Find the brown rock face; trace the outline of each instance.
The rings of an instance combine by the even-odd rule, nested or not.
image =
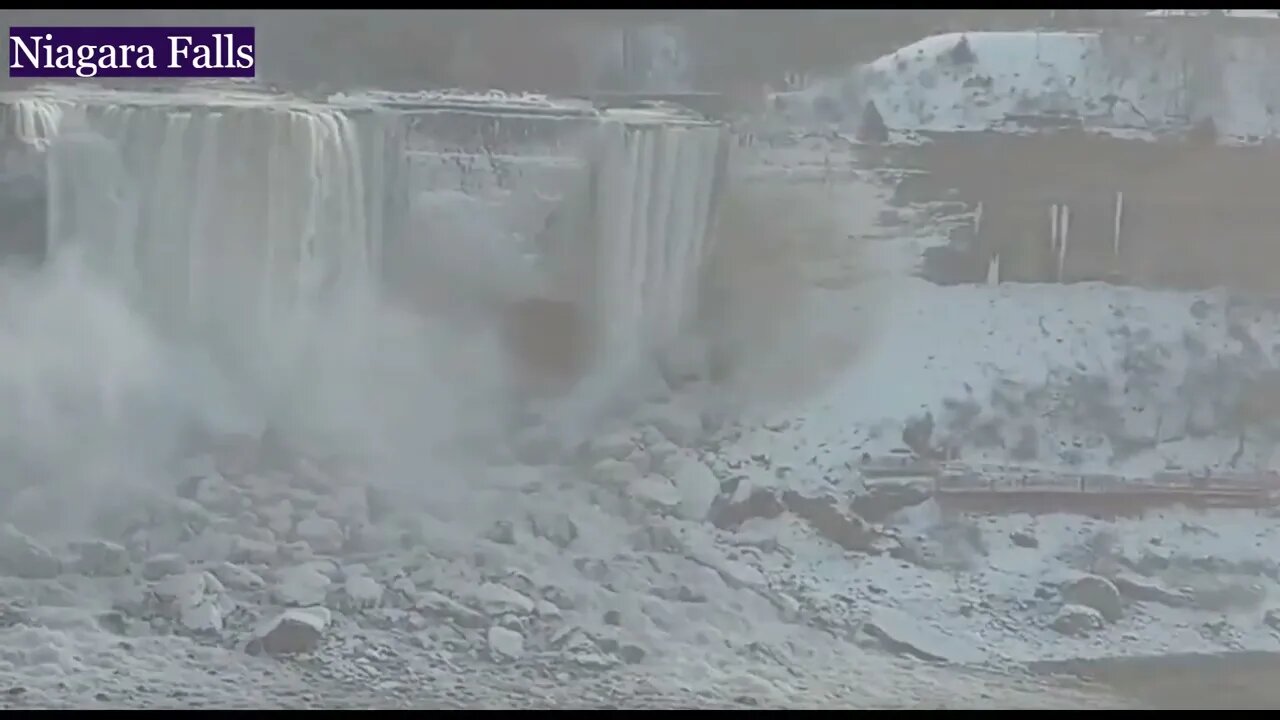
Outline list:
[[[523,386],[534,394],[553,394],[567,388],[583,371],[589,358],[588,324],[582,312],[571,302],[533,298],[512,304],[506,312],[504,335],[509,354]]]
[[[872,550],[879,534],[854,512],[841,507],[841,503],[832,497],[808,497],[794,491],[777,492],[765,489],[756,489],[745,501],[720,506],[714,513],[713,524],[722,529],[732,529],[753,518],[775,518],[785,512],[789,512],[807,523],[815,532],[846,550],[864,552]]]

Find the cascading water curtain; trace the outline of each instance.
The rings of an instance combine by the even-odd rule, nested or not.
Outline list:
[[[0,106],[0,131],[7,137],[12,137],[20,142],[43,150],[57,133],[65,108],[63,104],[56,101],[39,98],[23,98]]]
[[[711,234],[713,216],[728,149],[722,129],[713,125],[610,122],[604,123],[596,160],[595,248],[596,274],[594,289],[597,364],[607,368],[628,365],[677,337],[692,314]]]
[[[9,98],[0,104],[0,215],[6,220],[0,231],[0,260],[6,260],[15,255],[39,262],[47,255],[47,207],[45,190],[45,153],[50,143],[57,136],[66,108],[56,100],[41,98]]]
[[[383,195],[394,190],[385,178],[369,176],[387,167],[381,156],[366,158],[357,122],[341,112],[312,108],[246,107],[178,109],[158,106],[95,106],[82,113],[83,121],[64,131],[49,153],[50,243],[53,248],[76,244],[86,247],[96,266],[175,330],[198,334],[234,335],[240,342],[259,343],[294,328],[311,312],[371,296],[379,282],[386,203]],[[364,117],[377,126],[383,121],[371,114]],[[380,128],[374,127],[364,137],[377,138]]]

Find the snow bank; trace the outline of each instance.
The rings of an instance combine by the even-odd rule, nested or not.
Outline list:
[[[934,420],[933,439],[938,446],[955,448],[965,462],[1017,462],[1028,465],[1147,476],[1166,467],[1224,469],[1234,458],[1242,471],[1270,463],[1272,447],[1266,410],[1280,329],[1264,309],[1238,307],[1219,295],[1185,295],[1091,284],[938,287],[916,278],[897,278],[877,333],[857,359],[823,395],[770,417],[762,426],[745,431],[725,455],[725,468],[763,454],[775,465],[806,469],[802,476],[819,483],[847,477],[865,452],[876,457],[902,447],[905,422],[930,412]],[[770,471],[751,479],[766,486],[778,483]],[[829,302],[831,313],[849,313],[851,309]],[[1247,426],[1246,451],[1235,458]]]

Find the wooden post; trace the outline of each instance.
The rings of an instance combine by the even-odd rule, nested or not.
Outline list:
[[[1051,203],[1049,208],[1050,212],[1050,257],[1053,258],[1056,266],[1056,259],[1058,255],[1058,233],[1059,205],[1055,203]]]
[[[1060,284],[1063,280],[1065,265],[1065,260],[1067,252],[1069,223],[1070,217],[1069,206],[1063,203],[1060,207],[1060,213],[1061,217],[1058,224],[1059,228],[1059,248],[1057,270],[1057,280]]]
[[[1059,205],[1055,203],[1050,205],[1050,248],[1052,253],[1056,256],[1058,249],[1058,221]]]
[[[1121,243],[1121,232],[1124,203],[1123,191],[1117,191],[1116,204],[1114,223],[1113,253],[1118,265],[1121,255],[1120,247]]]

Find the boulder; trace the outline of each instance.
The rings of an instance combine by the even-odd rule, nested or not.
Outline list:
[[[195,486],[194,500],[204,507],[211,511],[224,514],[236,514],[244,507],[244,497],[240,489],[233,485],[220,474],[215,473],[199,479]]]
[[[1051,627],[1056,631],[1065,635],[1081,636],[1100,629],[1105,625],[1105,619],[1102,614],[1093,608],[1080,605],[1067,604],[1063,606],[1052,622]]]
[[[951,635],[929,627],[916,618],[896,609],[881,607],[875,609],[862,626],[862,631],[875,638],[890,651],[913,656],[931,662],[977,663],[983,660],[982,653],[978,650],[981,646],[976,637],[964,637]]]
[[[1194,605],[1194,596],[1188,592],[1170,590],[1143,579],[1121,576],[1117,576],[1112,580],[1121,596],[1140,602],[1149,602],[1174,607],[1190,607]]]
[[[328,555],[340,554],[345,543],[345,535],[341,526],[337,521],[329,518],[314,515],[304,519],[297,524],[295,531],[298,538],[306,542],[318,553]]]
[[[178,606],[178,618],[181,625],[189,631],[196,633],[216,633],[221,631],[224,626],[223,614],[216,597],[212,596],[205,596],[198,599],[183,603]]]
[[[675,445],[688,448],[696,446],[703,433],[702,420],[699,413],[689,411],[672,404],[648,406],[640,415],[641,422],[651,425]]]
[[[275,543],[238,536],[232,537],[227,560],[237,563],[258,564],[271,564],[280,556],[280,549]]]
[[[1021,530],[1019,531],[1014,531],[1010,533],[1010,539],[1015,546],[1028,549],[1039,548],[1039,542],[1035,535],[1030,530]]]
[[[163,601],[177,605],[188,603],[193,603],[204,597],[209,586],[207,580],[208,573],[201,571],[192,571],[168,576],[156,583],[152,590],[156,596]]]
[[[222,583],[233,590],[246,591],[254,591],[265,587],[265,582],[262,577],[251,571],[230,562],[224,562],[211,567],[210,572]]]
[[[877,523],[883,522],[897,511],[923,503],[931,496],[932,480],[924,480],[909,478],[881,478],[865,481],[867,488],[866,492],[858,495],[853,501],[852,508],[858,515],[870,522]]]
[[[518,659],[524,653],[524,636],[517,631],[496,625],[488,629],[487,640],[489,651],[493,659],[502,661]]]
[[[415,606],[424,612],[451,620],[461,627],[470,628],[481,628],[486,624],[486,619],[484,614],[470,608],[455,600],[435,591],[424,591],[414,598]]]
[[[366,609],[378,607],[382,601],[384,592],[383,588],[376,580],[364,575],[353,575],[345,580],[342,587],[342,604],[349,609]]]
[[[633,452],[636,446],[629,433],[618,432],[594,438],[583,445],[582,452],[588,460],[595,462],[608,459],[623,461]]]
[[[286,606],[303,607],[324,604],[332,580],[311,565],[301,565],[288,568],[280,573],[279,578],[271,592],[273,599],[278,603]]]
[[[78,555],[75,565],[78,572],[88,576],[113,577],[127,574],[130,566],[130,557],[127,549],[120,545],[102,540],[96,540],[87,542],[75,543],[70,546]]]
[[[671,476],[671,480],[679,495],[677,513],[681,518],[692,521],[701,521],[707,519],[713,504],[720,493],[720,483],[710,468],[701,462],[690,458],[683,458],[675,464]]]
[[[682,499],[680,492],[672,482],[666,478],[655,474],[650,475],[633,480],[628,486],[627,491],[628,495],[648,507],[664,512],[674,511],[680,504]]]
[[[592,479],[604,485],[612,487],[623,487],[642,476],[639,471],[632,463],[611,459],[605,459],[595,464],[590,471]]]
[[[1264,613],[1263,622],[1266,626],[1276,631],[1280,631],[1280,610],[1274,609],[1269,609]]]
[[[61,572],[62,566],[60,559],[49,550],[10,524],[6,523],[0,526],[0,574],[27,579],[46,579],[55,577]]]
[[[142,572],[144,578],[153,581],[160,580],[166,577],[186,572],[188,564],[186,559],[175,553],[160,553],[147,558],[143,563]]]
[[[559,512],[544,514],[532,514],[529,519],[533,535],[547,540],[557,547],[566,548],[572,544],[579,536],[579,530],[575,522],[567,513]]]
[[[274,656],[307,653],[316,650],[322,642],[324,633],[331,621],[331,615],[325,607],[289,608],[256,629],[246,649],[251,654],[264,654]]]
[[[1089,575],[1064,583],[1059,590],[1065,604],[1087,607],[1095,610],[1108,622],[1115,622],[1121,618],[1123,613],[1123,602],[1120,592],[1114,583],[1105,578]]]
[[[536,605],[531,598],[515,590],[496,583],[489,582],[479,586],[474,593],[475,599],[482,609],[491,616],[507,614],[530,615],[534,612]]]

